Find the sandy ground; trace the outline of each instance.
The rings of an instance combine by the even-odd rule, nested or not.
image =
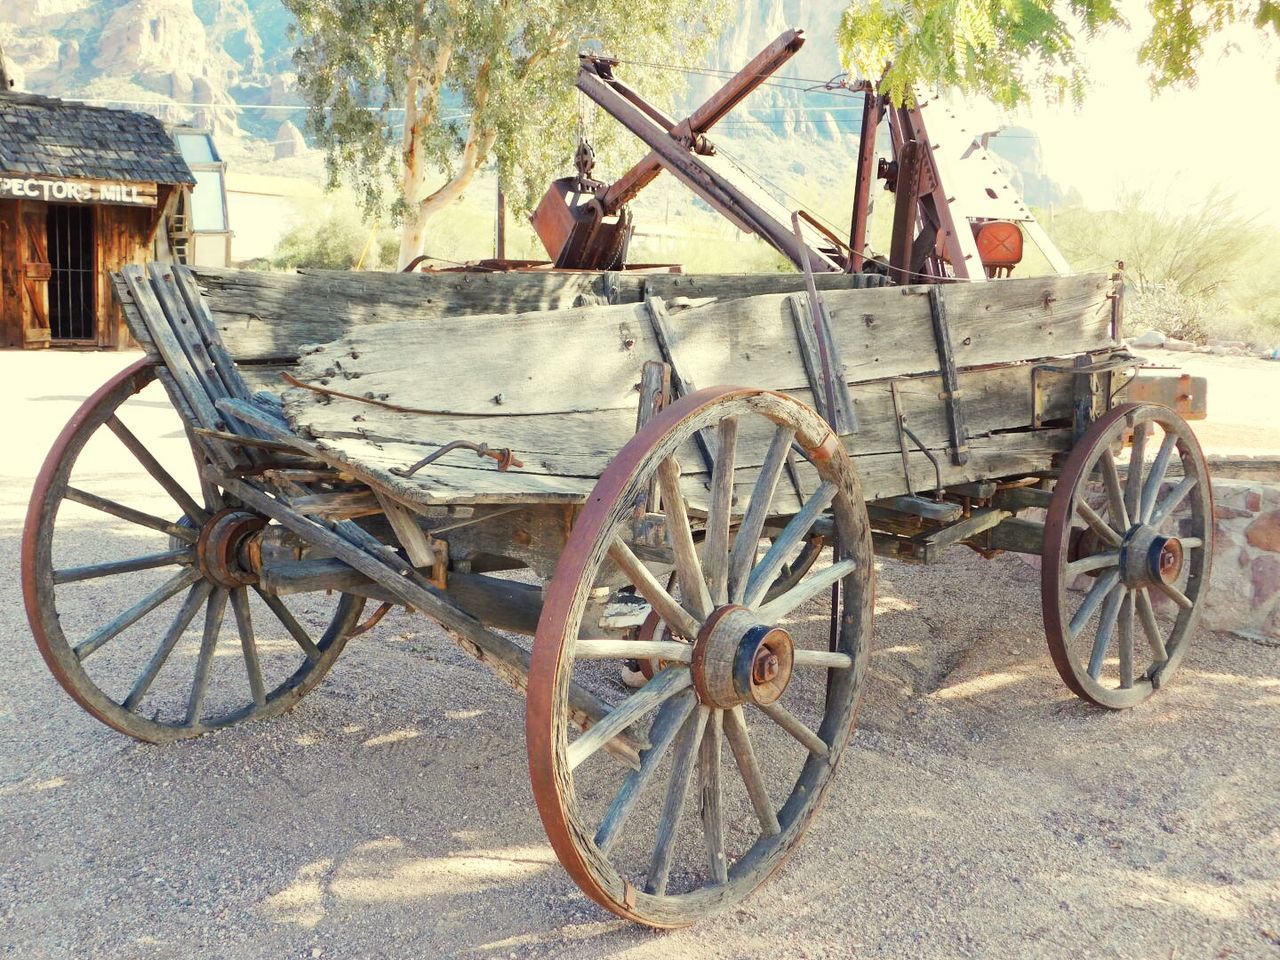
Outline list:
[[[615,920],[585,900],[557,864],[543,835],[526,781],[521,701],[454,649],[430,623],[394,615],[348,648],[324,685],[287,717],[161,748],[136,743],[91,720],[51,680],[30,639],[18,587],[18,542],[31,479],[53,435],[83,397],[126,357],[0,353],[0,409],[6,410],[0,496],[0,954],[22,958],[607,957],[1046,957],[1211,958],[1280,957],[1280,649],[1202,632],[1172,686],[1136,711],[1112,715],[1080,704],[1061,686],[1043,646],[1036,574],[1016,559],[990,561],[958,551],[937,568],[880,567],[876,649],[863,720],[817,825],[781,874],[746,904],[690,930],[660,935]],[[1215,395],[1223,431],[1249,418]],[[1222,389],[1256,405],[1261,387],[1234,380]],[[122,605],[122,599],[99,594],[85,603]]]

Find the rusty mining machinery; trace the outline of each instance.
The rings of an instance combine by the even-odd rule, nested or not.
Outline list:
[[[577,85],[584,94],[651,148],[647,156],[611,184],[593,178],[595,158],[588,142],[581,140],[575,159],[577,175],[555,181],[532,214],[533,226],[558,269],[622,269],[634,226],[628,203],[665,169],[741,230],[759,236],[800,268],[816,272],[882,272],[898,283],[964,280],[974,282],[1007,275],[1022,261],[1025,239],[1037,246],[1053,271],[1066,275],[1071,269],[980,139],[965,130],[959,118],[942,101],[925,101],[913,106],[895,106],[868,81],[847,86],[864,94],[851,223],[847,240],[806,210],[793,209],[742,179],[708,136],[713,127],[795,55],[804,43],[803,32],[792,28],[769,44],[688,117],[677,122],[614,75],[621,61],[592,54],[581,54]],[[884,255],[873,255],[866,244],[873,183],[879,179],[894,196],[891,242]],[[883,122],[888,124],[889,155],[877,157],[877,135]]]

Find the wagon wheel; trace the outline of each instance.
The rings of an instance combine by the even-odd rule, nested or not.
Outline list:
[[[548,589],[534,647],[526,720],[531,777],[541,818],[561,863],[589,896],[623,917],[662,928],[685,925],[748,896],[794,849],[825,795],[856,718],[870,641],[873,595],[872,547],[866,511],[855,470],[839,442],[813,410],[781,394],[724,387],[700,391],[668,407],[625,446],[602,475],[577,521]],[[676,638],[652,641],[639,651],[637,640],[582,638],[583,610],[611,563],[622,570]],[[638,653],[661,658],[665,667],[633,694],[617,694],[611,711],[584,733],[570,740],[567,693],[570,678],[600,685],[609,663]],[[678,582],[668,591],[626,543],[636,502],[656,475]],[[816,564],[792,588],[770,600],[765,595],[821,514],[833,516],[841,551],[829,565]],[[813,491],[799,508],[782,504],[791,491],[777,483],[788,451],[794,444],[806,452]],[[712,477],[682,477],[676,455],[701,466],[688,441],[699,430],[719,438]],[[600,748],[627,729],[642,744],[638,766],[629,771]],[[682,491],[708,501],[706,544],[698,557]],[[759,556],[760,532],[768,516],[792,515],[768,551]],[[740,520],[729,516],[735,483],[746,511]],[[841,584],[839,617],[831,617],[832,587]],[[698,803],[686,803],[696,769]]]
[[[122,732],[151,743],[183,738],[248,719],[279,714],[293,706],[321,680],[338,655],[363,606],[362,597],[303,595],[286,601],[246,583],[233,555],[244,537],[265,525],[217,488],[198,481],[189,438],[161,389],[152,387],[156,368],[143,360],[116,375],[85,401],[60,434],[41,469],[33,492],[23,536],[22,579],[28,617],[40,652],[59,683],[94,717]],[[156,441],[146,447],[127,424],[145,422]],[[128,528],[100,526],[111,518],[127,522]],[[154,427],[156,417],[164,417],[168,433]]]
[[[1155,404],[1128,404],[1114,409],[1092,424],[1072,451],[1058,481],[1046,520],[1042,575],[1043,614],[1050,652],[1063,680],[1076,695],[1101,706],[1120,709],[1142,702],[1169,679],[1187,650],[1200,615],[1210,572],[1212,549],[1212,498],[1206,464],[1198,443],[1185,421],[1170,409]],[[1114,453],[1130,431],[1134,435],[1127,476],[1121,479]],[[1181,472],[1171,473],[1175,453]]]

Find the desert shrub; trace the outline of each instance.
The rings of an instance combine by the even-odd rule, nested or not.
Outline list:
[[[278,269],[306,268],[344,270],[353,269],[359,264],[363,270],[395,270],[398,241],[390,227],[365,225],[353,209],[337,208],[320,218],[304,217],[298,225],[282,237],[271,259],[272,266]]]
[[[1238,213],[1233,199],[1214,193],[1184,210],[1172,211],[1142,192],[1121,197],[1116,210],[1098,211],[1076,208],[1058,212],[1045,223],[1053,239],[1076,270],[1109,270],[1122,261],[1127,284],[1126,329],[1135,333],[1155,328],[1170,336],[1199,343],[1211,338],[1241,340],[1261,347],[1280,340],[1280,233]]]
[[[1213,309],[1207,298],[1188,296],[1179,290],[1176,283],[1171,282],[1139,289],[1126,297],[1125,332],[1136,333],[1151,329],[1159,330],[1168,336],[1200,344],[1207,342]]]

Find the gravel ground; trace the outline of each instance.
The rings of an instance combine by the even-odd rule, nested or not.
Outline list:
[[[338,957],[1067,957],[1206,958],[1280,957],[1279,649],[1203,631],[1172,686],[1136,711],[1112,715],[1080,704],[1061,686],[1044,648],[1035,573],[1018,560],[955,553],[939,568],[883,564],[871,681],[858,732],[817,825],[784,870],[747,904],[689,930],[661,935],[617,921],[585,900],[559,867],[543,835],[526,782],[521,701],[461,654],[427,621],[394,615],[349,647],[326,682],[290,715],[162,748],[136,743],[91,720],[51,680],[30,639],[18,586],[18,542],[32,477],[54,433],[82,397],[127,357],[0,353],[0,388],[10,455],[0,464],[0,848],[0,954],[17,957]]]

